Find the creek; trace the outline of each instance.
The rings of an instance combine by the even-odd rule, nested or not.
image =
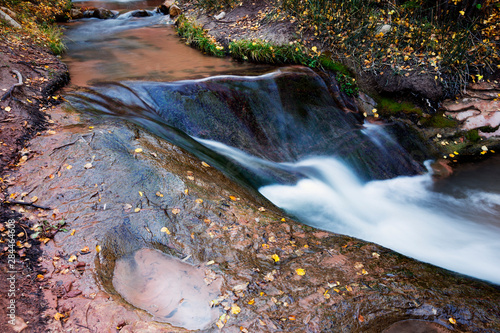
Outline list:
[[[140,19],[132,17],[125,11],[157,4],[140,2],[111,3],[105,3],[108,8],[122,10],[120,16],[111,20],[86,19],[70,25],[66,33],[69,49],[64,61],[69,65],[73,85],[67,97],[74,108],[81,112],[126,119],[187,150],[202,160],[216,167],[244,186],[256,189],[272,202],[303,223],[321,229],[352,236],[377,243],[419,260],[500,285],[500,168],[500,157],[476,165],[463,166],[450,178],[434,182],[423,146],[400,125],[394,124],[384,126],[364,124],[352,114],[345,114],[336,104],[329,90],[331,80],[303,67],[277,68],[238,63],[228,60],[207,57],[183,44],[175,34],[170,20],[160,14]]]

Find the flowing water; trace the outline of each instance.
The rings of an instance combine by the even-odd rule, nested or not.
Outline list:
[[[418,158],[426,155],[415,139],[412,146],[398,144],[399,125],[387,126],[363,125],[353,114],[346,114],[337,107],[330,94],[328,80],[305,68],[281,68],[259,76],[269,68],[244,65],[224,59],[208,58],[182,44],[175,36],[168,20],[159,15],[139,20],[123,14],[118,19],[105,21],[91,20],[71,27],[67,33],[72,42],[67,58],[74,84],[89,87],[74,92],[69,98],[74,107],[82,111],[128,119],[188,150],[245,185],[256,188],[271,201],[304,223],[322,229],[353,236],[375,242],[417,259],[468,275],[500,284],[500,171],[500,157],[477,165],[462,167],[453,177],[436,182]]]

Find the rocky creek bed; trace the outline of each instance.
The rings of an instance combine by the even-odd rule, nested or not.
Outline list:
[[[26,84],[13,90],[13,98],[2,102],[4,118],[2,132],[9,162],[14,155],[20,157],[3,172],[2,239],[6,243],[9,227],[5,221],[11,218],[16,220],[17,253],[20,260],[17,267],[17,320],[14,326],[6,322],[8,294],[7,246],[2,251],[1,330],[22,332],[182,332],[190,330],[236,332],[330,332],[500,332],[500,292],[497,286],[416,261],[375,244],[305,226],[290,218],[255,191],[235,183],[213,167],[178,147],[124,120],[110,120],[51,107],[61,98],[51,94],[55,86],[64,81],[66,70],[56,57],[45,54],[27,66],[11,55],[22,54],[22,45],[11,45],[0,53],[11,67],[2,66],[2,88],[8,89],[17,81],[12,69],[22,72],[23,77],[45,82],[31,88]],[[159,292],[168,288],[155,278],[159,271],[176,283],[177,296],[167,292],[162,309],[151,307]],[[118,281],[115,273],[130,272],[130,280]],[[193,291],[206,295],[203,302],[194,301]],[[31,141],[15,140],[9,135],[14,132]]]

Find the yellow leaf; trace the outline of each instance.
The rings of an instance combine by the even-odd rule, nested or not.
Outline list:
[[[54,316],[54,319],[58,321],[63,318],[65,317],[65,315],[57,312]]]
[[[164,232],[169,235],[171,234],[170,230],[166,227],[162,227],[160,231],[163,232]]]
[[[235,201],[238,199],[234,196],[229,196],[230,200]]]
[[[157,193],[156,191],[156,196],[161,197],[165,196],[162,194],[162,193],[158,191]]]
[[[187,196],[189,194],[189,190],[187,189],[185,189],[184,192]]]
[[[48,130],[47,133],[51,135],[57,134],[56,133],[56,131],[52,130]]]
[[[289,320],[294,321],[296,320],[296,317],[294,315],[290,315],[288,318]]]
[[[176,208],[174,208],[173,210],[172,208],[172,213],[175,215],[180,213],[180,209]]]
[[[317,52],[317,48],[318,47],[314,46],[312,47],[312,51]]]
[[[84,166],[85,169],[89,169],[92,168],[93,164],[92,166],[92,163],[88,162],[90,163],[86,163]]]
[[[196,199],[195,202],[200,204],[203,203],[203,200],[199,198],[200,199]]]
[[[37,196],[33,196],[31,199],[32,204],[33,203],[37,201],[38,199],[38,197]]]
[[[101,247],[102,246],[98,245],[96,247],[96,251],[98,254],[101,250]]]
[[[135,153],[141,153],[143,150],[140,148],[136,148],[135,151]]]
[[[143,196],[143,192],[139,191],[138,192],[141,197]]]
[[[74,236],[74,235],[76,231],[76,229],[72,229],[71,234],[70,232],[70,236]]]
[[[4,109],[6,112],[10,112],[11,111],[11,107],[10,106],[6,106],[8,107],[4,107],[6,108]]]
[[[282,217],[281,222],[286,222],[286,220],[287,219],[283,218]]]
[[[277,254],[273,254],[272,256],[272,260],[273,258],[275,262],[279,262],[280,260],[279,256]]]
[[[262,246],[264,249],[268,249],[271,247],[267,244],[262,244]]]
[[[450,323],[454,325],[456,324],[456,320],[452,317],[450,317],[449,320]]]
[[[483,77],[482,75],[475,75],[477,76],[477,80],[480,81],[484,78]]]
[[[94,126],[89,126],[89,129],[94,129]]]
[[[263,207],[259,207],[258,210],[262,212],[266,211],[267,210]]]
[[[367,275],[369,273],[364,269],[362,269],[362,273],[363,275]]]
[[[296,269],[296,271],[297,275],[302,276],[306,274],[306,271],[304,270],[305,269],[300,268]]]
[[[203,161],[201,162],[202,166],[206,167],[210,167],[210,165]]]
[[[466,14],[465,13],[464,11],[459,11],[459,12],[462,16]]]
[[[134,209],[134,213],[135,211],[136,213],[140,211],[141,209],[138,207]]]
[[[254,298],[253,298],[249,301],[248,302],[249,305],[253,305],[255,302]]]
[[[352,292],[353,290],[351,286],[347,285],[346,288],[346,290]]]
[[[44,279],[44,275],[40,274],[38,274],[37,277],[38,280],[43,280]]]
[[[69,165],[66,167],[68,170],[72,169],[72,167],[73,166]]]
[[[77,258],[75,255],[71,255],[69,259],[68,260],[69,262],[73,262],[78,259]]]
[[[233,314],[237,314],[241,312],[241,308],[236,304],[232,304],[231,307],[231,313]]]

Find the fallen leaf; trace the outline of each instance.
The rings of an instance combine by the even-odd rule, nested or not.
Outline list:
[[[44,280],[44,275],[40,274],[37,275],[37,280],[42,281],[40,280]]]
[[[90,163],[86,163],[84,166],[85,169],[89,169],[93,167],[92,163],[88,162]]]
[[[37,201],[38,199],[38,197],[37,196],[33,196],[31,199],[32,204],[33,203]]]
[[[169,235],[171,234],[170,230],[166,227],[162,227],[160,231],[163,232],[164,232]]]
[[[202,166],[206,167],[210,167],[210,165],[203,161],[201,162]]]
[[[263,207],[259,207],[258,210],[262,212],[266,211],[267,210]]]
[[[158,191],[157,193],[156,191],[156,196],[161,197],[165,196],[164,195]]]
[[[102,246],[98,245],[96,247],[96,251],[98,254],[101,250],[101,247]]]
[[[236,304],[232,304],[231,307],[231,313],[234,314],[239,314],[241,312],[241,308]]]
[[[253,305],[255,303],[255,299],[253,298],[249,301],[248,302],[249,305]]]
[[[69,259],[67,260],[70,262],[74,262],[76,259],[77,261],[77,259],[76,255],[71,255]]]
[[[450,317],[449,320],[450,323],[454,325],[456,324],[456,320],[452,317]]]
[[[142,148],[136,148],[135,151],[135,153],[141,153],[143,151]]]
[[[126,204],[122,207],[126,210],[133,208],[132,207],[132,205],[128,204]]]
[[[237,198],[234,196],[229,196],[230,200],[235,201],[237,201]]]
[[[297,275],[302,276],[306,274],[306,271],[304,270],[305,269],[300,268],[296,269],[296,271]]]
[[[86,246],[80,250],[80,252],[85,253],[86,253],[90,252],[90,248],[87,246]]]
[[[292,321],[296,320],[296,317],[293,315],[291,315],[287,318]]]
[[[76,231],[76,229],[72,229],[71,234],[70,232],[70,236],[74,236],[74,235]]]
[[[134,209],[134,213],[135,211],[136,213],[140,211],[141,209],[138,207]]]
[[[6,108],[4,109],[6,112],[10,112],[11,111],[11,107],[10,106],[6,106],[8,107],[4,107]]]
[[[213,260],[211,260],[207,262],[206,265],[209,266],[215,264],[215,261]]]
[[[279,256],[277,254],[273,254],[272,256],[272,260],[273,258],[275,262],[279,262],[280,260]]]
[[[56,133],[56,131],[52,130],[48,130],[47,133],[51,135],[57,134]]]
[[[203,201],[202,199],[196,199],[195,202],[200,204],[204,202]]]
[[[54,315],[54,319],[58,321],[63,318],[65,317],[65,315],[58,312]]]
[[[138,192],[141,197],[143,196],[143,192],[139,191]]]
[[[360,322],[364,322],[365,319],[364,318],[360,313],[358,316],[358,321]]]
[[[175,216],[176,215],[180,213],[180,209],[178,208],[174,208],[173,210],[172,208],[172,212]]]
[[[72,165],[69,165],[65,168],[69,170],[72,169]]]

